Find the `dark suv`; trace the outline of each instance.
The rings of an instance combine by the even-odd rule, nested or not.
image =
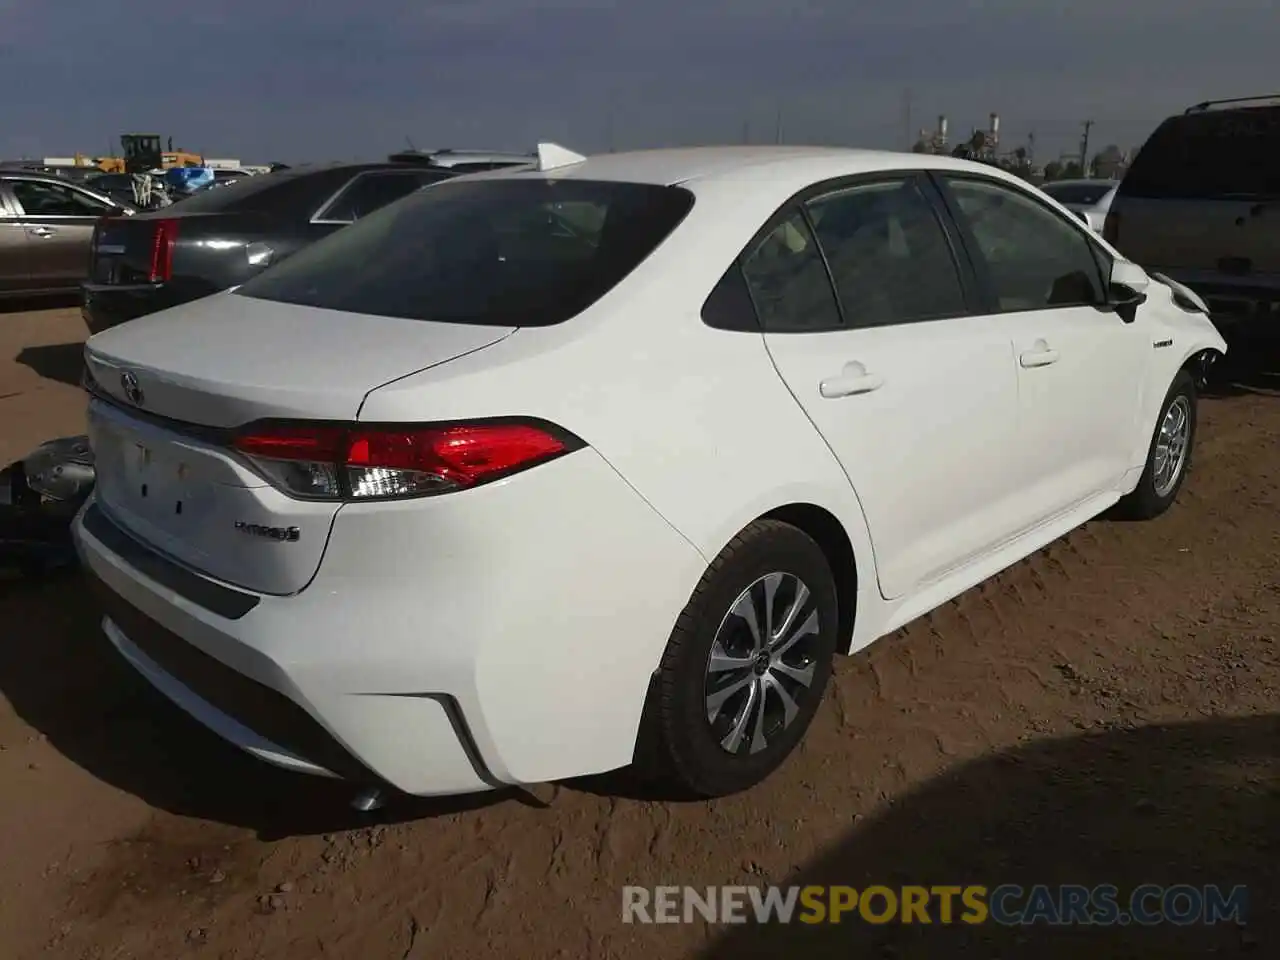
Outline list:
[[[1164,121],[1144,144],[1120,184],[1105,221],[1104,236],[1126,256],[1195,290],[1210,305],[1215,323],[1223,330],[1280,321],[1280,95],[1201,103]]]

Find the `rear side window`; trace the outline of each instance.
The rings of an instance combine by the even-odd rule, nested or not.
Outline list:
[[[967,312],[963,286],[947,237],[931,205],[913,178],[858,186],[812,200],[807,207],[827,260],[847,322],[854,326],[883,326],[963,315]]]
[[[1133,197],[1183,199],[1273,198],[1280,196],[1280,108],[1266,107],[1188,113],[1164,121],[1141,149],[1120,186],[1120,193]]]
[[[630,183],[507,178],[488,180],[446,182],[386,207],[306,248],[239,287],[240,295],[307,306],[399,318],[488,325],[545,326],[564,322],[586,309],[625,278],[665,240],[691,210],[694,196],[683,188]]]
[[[444,176],[438,173],[396,172],[392,173],[367,173],[358,176],[323,210],[317,214],[316,219],[329,222],[350,223],[407,195],[420,187],[441,180]]]
[[[797,209],[763,237],[743,258],[742,267],[761,326],[766,333],[830,331],[841,327],[841,316],[821,253],[801,211]]]

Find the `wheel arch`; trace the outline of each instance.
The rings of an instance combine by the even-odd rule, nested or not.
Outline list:
[[[838,612],[837,653],[847,654],[852,644],[857,613],[859,581],[858,560],[852,541],[840,520],[828,510],[815,504],[798,502],[786,504],[773,509],[756,519],[771,519],[790,524],[810,536],[818,545],[826,557],[836,585]]]

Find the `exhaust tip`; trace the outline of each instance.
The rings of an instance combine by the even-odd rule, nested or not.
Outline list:
[[[378,810],[385,806],[385,797],[381,790],[370,788],[359,793],[351,802],[351,808],[359,812],[366,813]]]

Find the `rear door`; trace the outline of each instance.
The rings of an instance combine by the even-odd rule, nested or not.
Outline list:
[[[17,207],[18,218],[27,236],[32,285],[39,288],[73,288],[88,275],[90,247],[95,224],[109,209],[106,204],[72,185],[37,179],[12,179],[10,183],[11,195]]]
[[[1115,486],[1131,465],[1140,389],[1152,343],[1144,323],[1125,324],[1107,305],[1103,272],[1111,266],[1084,226],[1065,217],[1024,189],[978,175],[939,176],[971,252],[992,313],[1005,318],[1017,360],[1020,413],[1017,442],[1022,466],[1020,511],[1030,522],[1057,514]]]
[[[1280,106],[1194,112],[1166,120],[1143,146],[1126,175],[1112,204],[1112,240],[1121,252],[1147,268],[1193,279],[1199,274],[1215,273],[1245,278],[1280,277],[1280,123]]]
[[[13,208],[6,181],[0,181],[0,294],[9,293],[30,289],[34,286],[30,279],[30,267],[27,246],[26,230]]]
[[[842,464],[862,504],[872,538],[881,591],[889,599],[905,596],[1003,542],[1015,532],[1007,512],[1016,481],[1017,380],[1006,326],[1001,319],[976,315],[967,274],[943,225],[930,184],[912,173],[844,184],[786,210],[744,256],[742,264],[776,369]]]

